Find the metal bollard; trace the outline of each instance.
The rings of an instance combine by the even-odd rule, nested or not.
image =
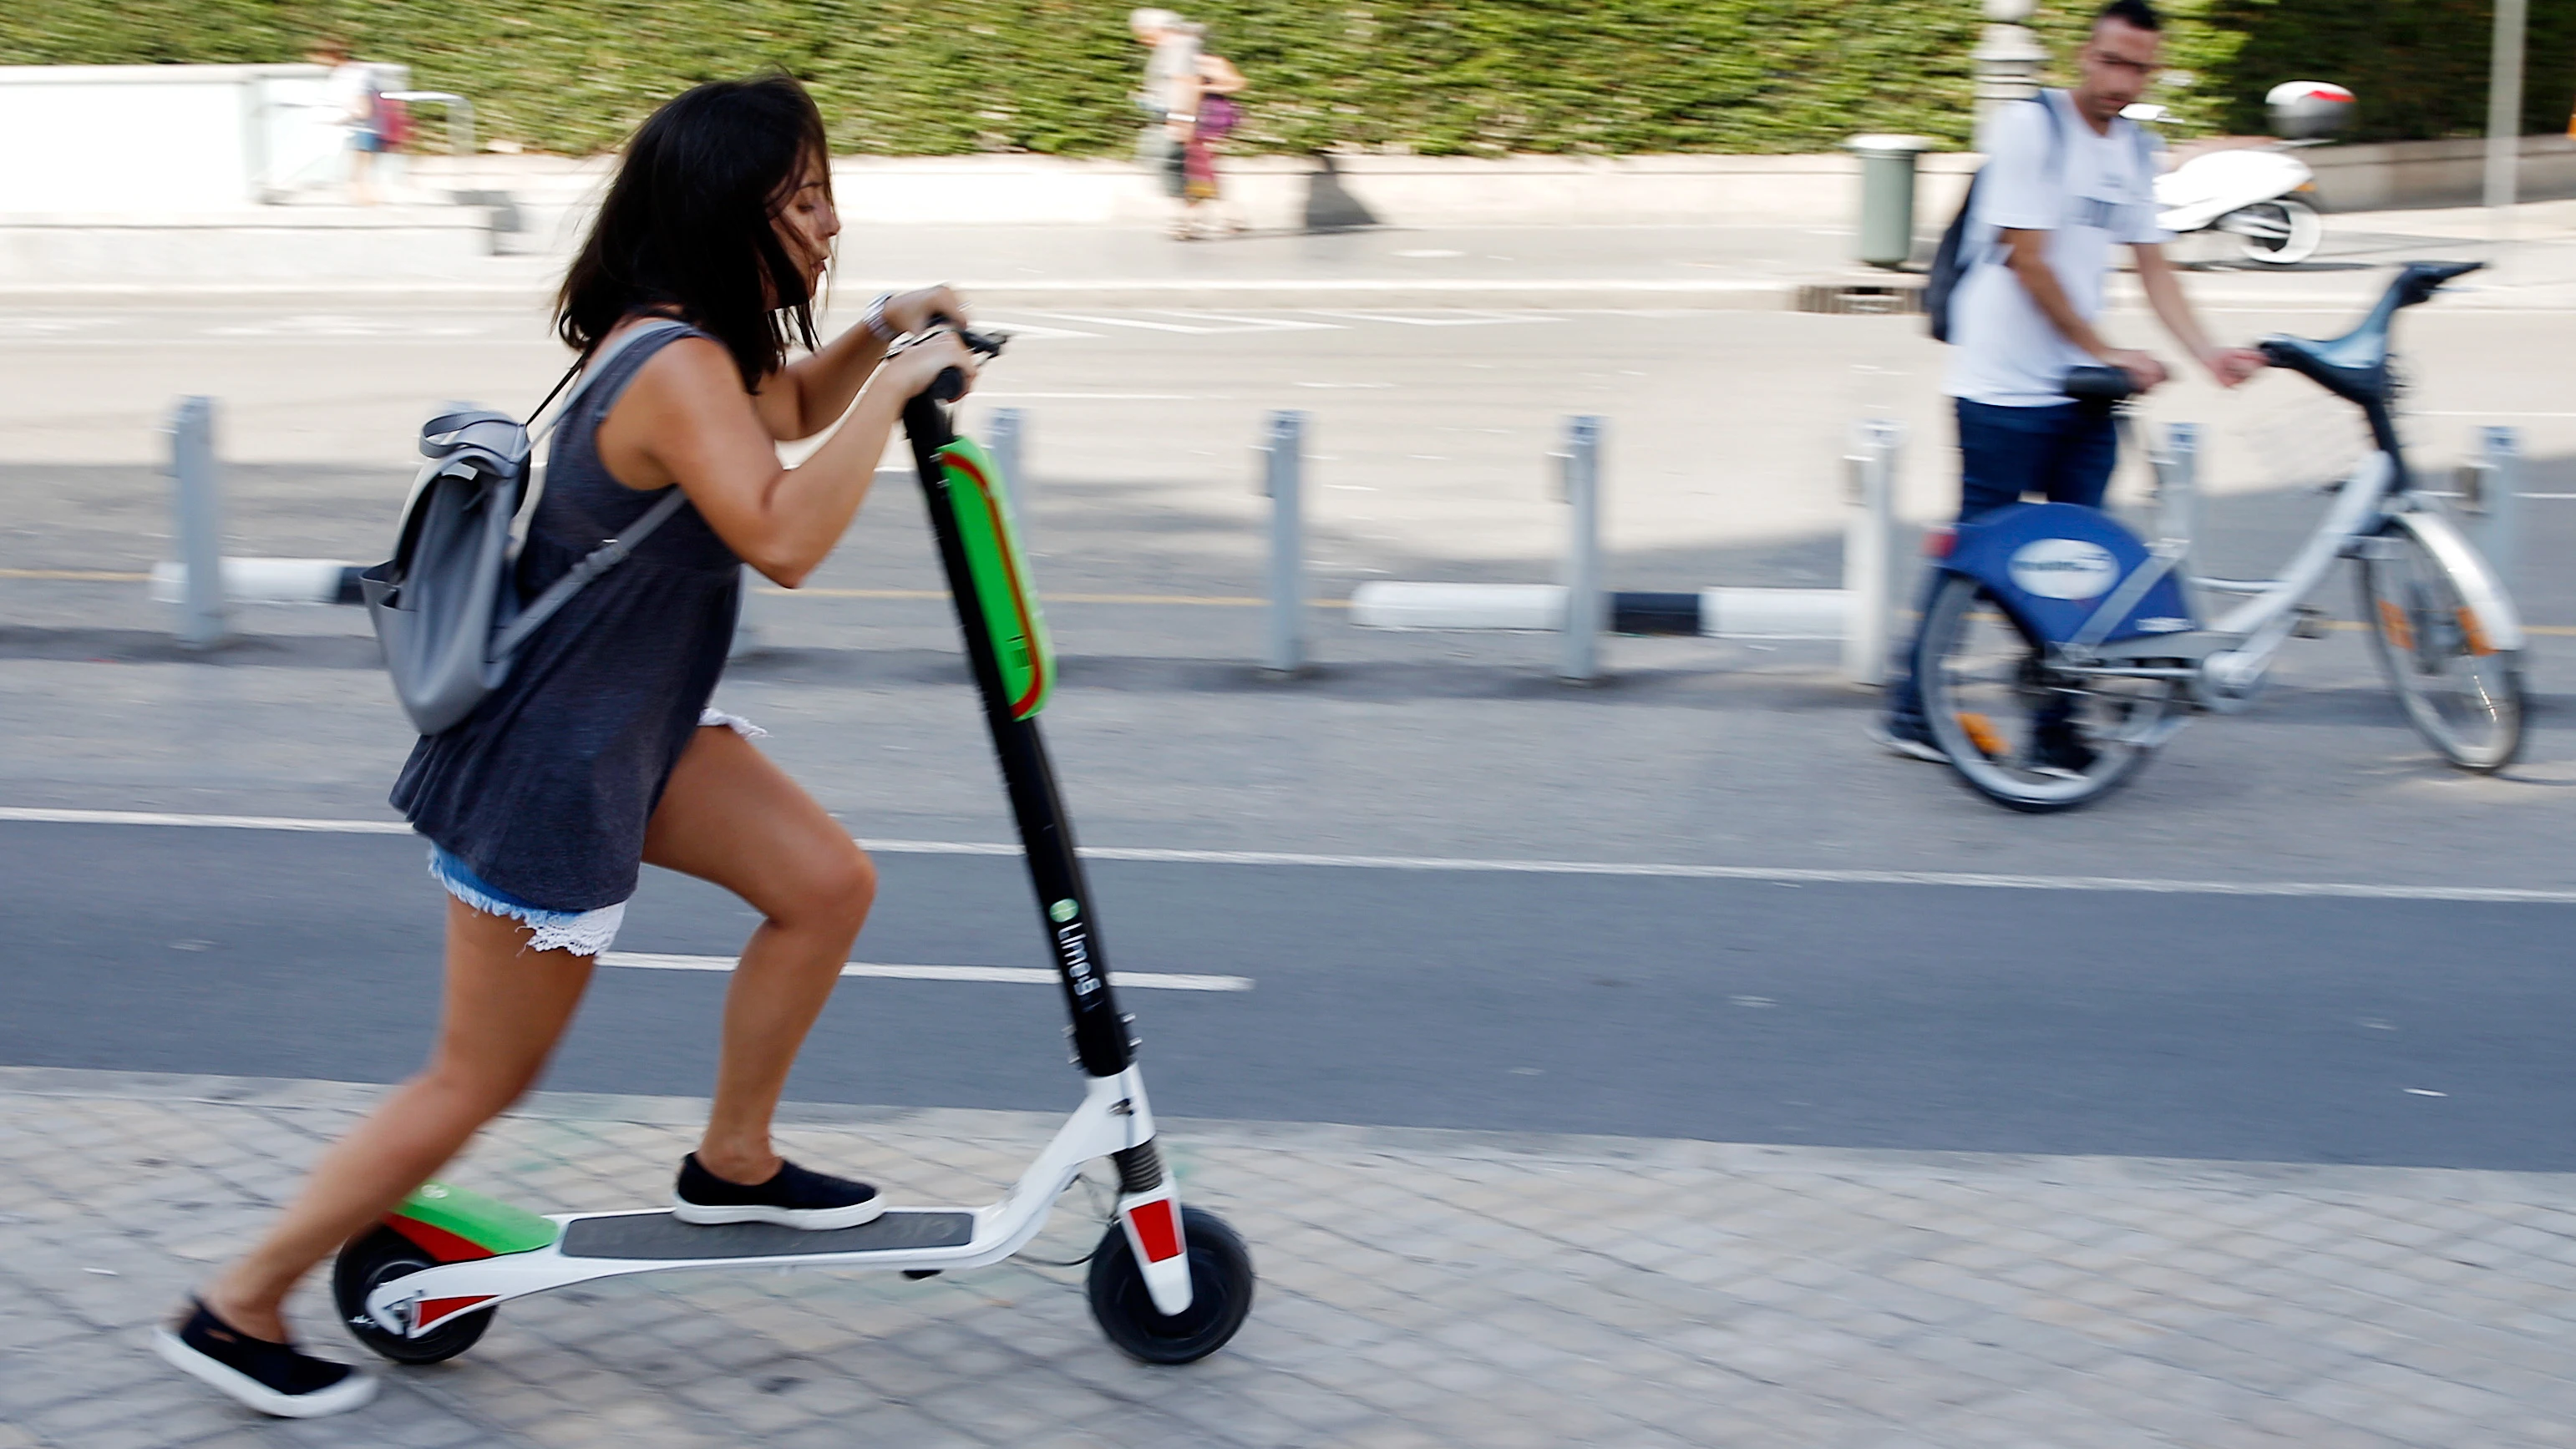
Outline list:
[[[756,590],[767,581],[746,564],[740,571],[740,591],[736,626],[730,639],[726,658],[729,662],[743,659],[759,652],[762,648],[760,627],[754,618]]]
[[[1889,666],[1896,549],[1893,500],[1897,467],[1903,436],[1902,426],[1888,419],[1869,419],[1853,428],[1853,446],[1847,457],[1847,513],[1843,586],[1845,598],[1843,665],[1846,676],[1856,684],[1875,687],[1885,682]]]
[[[2201,433],[2197,423],[2179,422],[2166,425],[2160,446],[2149,453],[2155,480],[2155,526],[2157,543],[2178,545],[2187,554],[2199,528],[2199,494],[2197,485]]]
[[[1599,637],[1606,619],[1599,534],[1601,481],[1600,454],[1604,424],[1600,416],[1584,415],[1568,419],[1565,449],[1556,455],[1560,465],[1560,496],[1569,506],[1569,538],[1560,581],[1566,593],[1557,676],[1562,683],[1589,684],[1599,679]]]
[[[224,642],[228,628],[223,572],[218,469],[213,435],[214,403],[210,397],[189,396],[176,403],[168,423],[178,551],[186,573],[179,594],[178,641],[188,649],[210,649]]]
[[[1263,668],[1274,676],[1294,676],[1305,669],[1307,586],[1302,520],[1303,448],[1307,414],[1299,410],[1281,410],[1271,413],[1263,441],[1256,450],[1261,456],[1261,492],[1272,500],[1272,522],[1267,572],[1268,638]]]
[[[1025,537],[1030,525],[1029,508],[1031,497],[1024,469],[1027,420],[1025,410],[1015,407],[1000,407],[993,410],[989,426],[989,453],[1001,478],[1005,501],[1014,523]]]
[[[2518,429],[2502,426],[2486,426],[2478,429],[2478,456],[2459,466],[2457,485],[2464,511],[2475,519],[2474,539],[2500,583],[2511,590],[2518,547],[2522,448]]]

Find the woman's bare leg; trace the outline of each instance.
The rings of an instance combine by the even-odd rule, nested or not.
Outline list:
[[[260,1338],[284,1340],[281,1302],[307,1271],[383,1215],[454,1156],[476,1131],[533,1085],[578,1004],[590,974],[592,959],[562,951],[528,952],[528,926],[448,901],[445,1000],[440,1034],[429,1063],[321,1157],[304,1187],[259,1245],[207,1285],[202,1297],[215,1314],[236,1329]]]
[[[798,1049],[826,1002],[874,900],[875,867],[848,834],[782,770],[729,727],[702,727],[675,770],[647,831],[646,861],[721,885],[761,911],[765,918],[744,949],[728,991],[715,1098],[698,1158],[708,1170],[729,1181],[759,1184],[777,1173],[780,1161],[769,1140],[770,1123]]]

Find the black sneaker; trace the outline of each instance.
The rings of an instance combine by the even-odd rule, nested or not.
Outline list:
[[[703,1168],[693,1152],[685,1157],[677,1181],[673,1214],[679,1221],[700,1225],[767,1223],[808,1230],[849,1228],[873,1221],[885,1208],[873,1186],[809,1171],[783,1160],[779,1171],[765,1183],[748,1186],[728,1181]]]
[[[2071,778],[2081,778],[2099,761],[2098,753],[2083,741],[2072,722],[2041,723],[2034,729],[2030,751],[2032,767],[2039,772]]]
[[[345,1364],[306,1355],[292,1345],[254,1338],[229,1327],[199,1301],[191,1299],[192,1312],[176,1332],[166,1327],[154,1330],[154,1349],[168,1362],[256,1411],[276,1417],[311,1418],[339,1413],[368,1403],[378,1388],[377,1380]]]

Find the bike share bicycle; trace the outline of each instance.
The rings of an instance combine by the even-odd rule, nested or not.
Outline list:
[[[466,1351],[482,1336],[500,1302],[591,1280],[674,1269],[891,1268],[916,1277],[997,1263],[1021,1251],[1044,1226],[1054,1204],[1093,1159],[1109,1159],[1120,1181],[1113,1220],[1089,1259],[1088,1304],[1105,1335],[1130,1356],[1160,1365],[1192,1362],[1222,1347],[1245,1321],[1255,1273],[1243,1241],[1214,1213],[1181,1205],[1161,1160],[1129,1021],[1117,1008],[1083,873],[1037,723],[1055,674],[1052,650],[993,464],[975,442],[955,435],[947,407],[963,390],[953,368],[902,415],[1069,1012],[1075,1060],[1086,1076],[1083,1102],[1000,1202],[974,1207],[890,1208],[863,1226],[813,1232],[758,1222],[710,1226],[682,1223],[667,1209],[542,1216],[444,1183],[425,1184],[373,1230],[344,1247],[334,1263],[333,1290],[341,1317],[362,1344],[398,1363],[436,1363]],[[966,332],[969,347],[990,356],[1001,343]]]
[[[2089,804],[2133,777],[2194,710],[2237,714],[2253,703],[2276,651],[2314,612],[2304,606],[2342,558],[2358,562],[2362,610],[2378,661],[2415,729],[2453,766],[2482,773],[2502,769],[2517,756],[2523,738],[2522,627],[2503,583],[2435,501],[2415,490],[2394,422],[2390,335],[2395,316],[2482,263],[2407,263],[2363,321],[2344,336],[2324,341],[2275,335],[2257,344],[2273,366],[2300,373],[2363,411],[2374,448],[2339,485],[2324,518],[2276,580],[2244,582],[2189,576],[2186,538],[2144,542],[2103,511],[2068,504],[2012,505],[1933,536],[1941,576],[1919,636],[1917,666],[1930,733],[1964,784],[2007,808],[2040,813]],[[2131,394],[2126,374],[2115,368],[2082,368],[2069,375],[2069,393],[2096,407],[2117,407]],[[2063,719],[2084,748],[2043,757],[2030,744],[2036,728]],[[2216,620],[2203,624],[2192,603],[2204,592],[2244,596]]]

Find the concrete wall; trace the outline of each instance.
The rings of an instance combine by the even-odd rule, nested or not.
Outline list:
[[[1494,159],[1361,156],[1333,158],[1341,189],[1384,224],[1411,227],[1496,225],[1841,224],[1850,221],[1858,199],[1857,163],[1848,155],[1784,156],[1515,157]],[[845,219],[874,225],[982,223],[1156,225],[1170,217],[1171,206],[1152,181],[1130,163],[1010,156],[944,158],[843,158],[834,164],[836,196]],[[1309,158],[1232,158],[1222,168],[1229,201],[1256,227],[1279,228],[1302,224],[1318,164]],[[1974,157],[1926,156],[1918,209],[1926,216],[1955,209]]]
[[[323,98],[326,70],[314,65],[222,66],[0,67],[0,212],[19,214],[188,212],[254,205],[292,191],[338,180],[344,135]]]
[[[2316,172],[2321,204],[2330,212],[2477,205],[2483,202],[2484,139],[2472,139],[2370,144],[2309,149],[2302,156]],[[2576,136],[2533,136],[2522,139],[2518,199],[2528,201],[2576,198]]]

